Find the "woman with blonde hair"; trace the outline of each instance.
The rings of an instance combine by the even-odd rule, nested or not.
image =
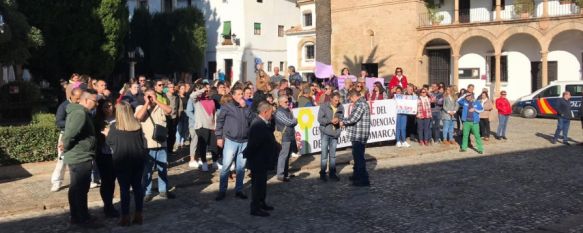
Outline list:
[[[456,98],[454,97],[455,93],[454,88],[449,87],[445,89],[444,96],[444,103],[443,107],[441,111],[441,118],[443,122],[443,133],[442,133],[444,144],[448,145],[449,144],[455,144],[454,138],[454,122],[456,113],[459,107]]]
[[[113,168],[118,180],[120,188],[121,204],[121,210],[122,214],[119,224],[121,226],[130,226],[130,187],[132,188],[135,202],[135,211],[132,223],[140,225],[144,222],[142,214],[143,210],[144,189],[142,183],[142,179],[144,167],[144,159],[147,155],[141,125],[135,117],[131,105],[124,101],[122,101],[115,106],[115,121],[110,125],[106,140],[107,144],[112,148]]]

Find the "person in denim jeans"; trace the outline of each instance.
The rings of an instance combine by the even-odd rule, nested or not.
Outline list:
[[[152,200],[154,196],[152,192],[152,183],[153,168],[156,168],[159,177],[158,180],[158,190],[161,198],[166,199],[175,197],[174,194],[168,192],[167,188],[168,184],[167,175],[167,140],[157,141],[153,139],[155,125],[166,127],[167,115],[171,114],[172,110],[168,105],[164,104],[162,98],[166,98],[165,95],[157,95],[161,97],[157,99],[155,91],[150,90],[145,93],[145,104],[137,107],[136,110],[135,116],[141,123],[142,128],[148,151],[148,157],[145,162],[144,173],[144,182],[145,194],[144,201],[148,202]],[[163,87],[163,81],[156,81],[156,92],[161,92]]]
[[[243,156],[243,152],[247,145],[249,127],[254,115],[245,102],[243,98],[243,90],[239,87],[235,87],[232,91],[233,101],[225,104],[222,107],[216,123],[216,129],[215,133],[217,138],[217,147],[223,147],[223,155],[222,168],[220,174],[220,189],[216,200],[219,201],[225,198],[228,185],[228,177],[230,172],[230,168],[233,162],[236,161],[236,197],[247,200],[247,196],[243,192],[243,181],[245,174],[245,170],[246,160]]]
[[[454,125],[455,115],[459,107],[456,100],[452,95],[453,91],[449,86],[444,93],[444,104],[441,112],[441,116],[443,123],[443,138],[444,144],[455,144],[454,137],[453,139],[454,133]]]
[[[509,101],[506,98],[507,92],[505,91],[501,91],[500,96],[495,102],[496,108],[498,111],[499,122],[495,138],[498,140],[502,139],[507,140],[506,135],[506,131],[508,120],[512,112],[511,106]]]
[[[329,162],[329,178],[334,181],[340,181],[336,173],[336,166],[335,162],[336,158],[336,150],[338,139],[341,133],[341,130],[338,124],[343,120],[344,112],[343,105],[340,104],[340,93],[333,93],[330,102],[321,105],[318,112],[318,121],[320,125],[321,139],[321,162],[320,179],[323,181],[327,181],[326,171],[328,166],[328,160]]]
[[[433,143],[440,143],[441,140],[440,137],[441,110],[443,105],[443,94],[440,90],[438,84],[432,84],[431,88],[431,92],[428,93],[430,98],[431,106],[431,124]]]
[[[275,116],[275,130],[282,132],[282,136],[281,147],[277,161],[277,180],[286,182],[289,181],[289,159],[291,155],[292,151],[296,149],[295,136],[295,131],[294,127],[296,126],[298,122],[289,108],[289,101],[287,96],[281,95],[278,100],[279,106],[276,111]]]
[[[571,95],[569,91],[566,91],[562,94],[563,98],[558,99],[555,109],[557,110],[557,114],[558,118],[557,126],[552,142],[555,145],[562,131],[562,137],[564,145],[570,145],[568,142],[568,133],[570,125],[570,120],[573,116],[573,112],[571,111],[570,102]]]
[[[399,114],[401,113],[397,114],[396,123],[396,146],[399,147],[410,147],[410,145],[406,142],[407,132],[406,133],[407,125],[407,121],[408,115],[406,114]],[[395,95],[401,95],[403,91],[401,87],[397,86],[395,89]]]

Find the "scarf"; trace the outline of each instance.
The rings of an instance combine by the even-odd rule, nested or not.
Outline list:
[[[209,116],[213,114],[214,114],[215,110],[215,106],[216,108],[214,101],[209,99],[203,99],[201,100],[200,101],[201,106],[202,105],[206,112]]]

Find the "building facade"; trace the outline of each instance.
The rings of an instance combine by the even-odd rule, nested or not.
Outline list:
[[[306,80],[314,74],[316,55],[316,9],[315,0],[298,0],[299,10],[298,17],[300,24],[292,26],[292,28],[286,31],[287,51],[287,61],[289,66],[293,66],[296,68],[296,72],[299,72],[304,78]]]
[[[492,93],[497,93],[501,90],[507,90],[510,99],[516,99],[546,85],[552,80],[582,80],[583,61],[583,12],[579,6],[572,1],[556,0],[494,0],[490,1],[476,0],[436,0],[430,4],[423,1],[411,0],[375,0],[367,1],[346,0],[332,1],[331,8],[332,26],[332,63],[335,69],[347,66],[353,70],[363,68],[377,70],[380,77],[389,77],[396,67],[402,67],[411,81],[418,85],[443,82],[447,84],[455,84],[460,88],[464,88],[470,83],[476,85],[477,91],[486,88]]]
[[[264,69],[270,74],[275,66],[285,69],[287,58],[287,51],[285,35],[285,31],[299,24],[299,8],[295,0],[272,0],[268,1],[260,0],[140,0],[128,0],[128,6],[131,12],[136,7],[143,7],[147,6],[151,13],[184,7],[196,7],[201,10],[205,18],[208,44],[205,59],[205,64],[204,78],[212,79],[217,77],[219,73],[223,73],[229,81],[233,83],[240,80],[245,81],[255,81],[256,61],[262,61]]]

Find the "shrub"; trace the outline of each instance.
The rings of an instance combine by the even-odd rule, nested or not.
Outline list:
[[[15,81],[6,84],[0,87],[0,112],[1,118],[8,120],[15,120],[23,122],[28,122],[31,118],[32,114],[39,106],[41,98],[41,92],[39,87],[35,84],[31,82],[21,81]]]
[[[56,158],[56,147],[59,134],[59,130],[56,128],[54,115],[50,114],[36,114],[33,118],[33,124],[21,126],[0,127],[0,165],[5,165],[35,162],[48,161]]]

